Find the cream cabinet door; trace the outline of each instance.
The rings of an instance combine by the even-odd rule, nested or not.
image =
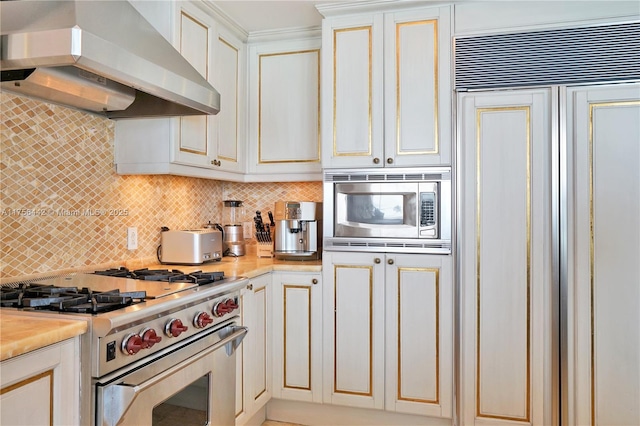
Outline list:
[[[322,277],[320,273],[297,273],[273,272],[274,321],[273,325],[274,349],[273,366],[273,398],[322,403]]]
[[[494,423],[509,424],[551,424],[551,346],[550,295],[552,291],[550,234],[551,190],[551,112],[549,90],[542,89],[528,91],[464,94],[459,96],[460,156],[459,168],[461,179],[459,234],[461,238],[460,254],[461,324],[461,425]]]
[[[450,6],[413,10],[384,14],[384,76],[385,80],[384,113],[384,158],[385,166],[397,166],[401,167],[451,164],[452,131],[451,126],[451,47]]]
[[[272,367],[272,300],[271,273],[269,273],[250,279],[250,289],[246,294],[244,314],[245,324],[250,330],[243,344],[247,353],[245,359],[245,373],[247,378],[245,382],[245,409],[247,413],[246,419],[249,419],[271,399]]]
[[[640,138],[640,85],[627,85],[568,89],[567,97],[567,153],[569,194],[567,198],[568,214],[567,276],[569,309],[568,314],[568,425],[640,425]]]
[[[211,124],[211,152],[211,158],[209,162],[216,169],[231,172],[244,172],[246,168],[245,160],[246,156],[245,149],[246,133],[244,129],[245,93],[245,85],[243,81],[245,74],[245,45],[240,39],[220,25],[217,25],[217,32],[213,45],[214,69],[212,79],[213,86],[221,93],[221,106],[220,111],[217,115],[207,117]]]
[[[323,20],[322,37],[322,139],[322,167],[382,167],[384,158],[383,133],[383,14],[364,14]]]
[[[366,13],[325,19],[323,23],[322,84],[323,91],[322,102],[323,167],[400,167],[451,164],[451,83],[450,78],[451,47],[450,6],[444,6],[371,14]]]
[[[74,338],[3,361],[1,365],[0,416],[0,425],[71,425],[80,424],[80,369],[79,338]],[[90,418],[82,421],[88,423]]]
[[[323,252],[323,304],[324,316],[323,320],[324,364],[323,402],[332,404],[366,408],[384,409],[384,255],[372,253],[353,253]]]
[[[187,2],[179,2],[177,6],[177,17],[176,22],[178,26],[177,35],[178,33],[177,47],[180,52],[201,75],[210,81],[213,73],[214,62],[211,47],[216,41],[215,23],[212,17],[205,13],[196,6]],[[204,167],[213,167],[212,161],[214,155],[211,151],[212,125],[208,116],[188,116],[176,118],[178,137],[174,149],[174,162]]]
[[[386,389],[385,410],[428,416],[451,418],[453,413],[453,297],[452,256],[405,254],[387,254],[385,258],[386,263],[385,276],[386,335],[385,340]]]
[[[312,180],[303,175],[315,173],[315,180],[321,180],[320,142],[320,38],[314,38],[273,42],[253,43],[250,48],[250,144],[249,171],[254,177],[263,174],[299,174],[303,180]]]

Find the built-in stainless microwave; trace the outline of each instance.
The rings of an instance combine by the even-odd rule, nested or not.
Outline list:
[[[451,253],[451,169],[447,167],[396,169],[324,170],[324,250],[342,250]]]

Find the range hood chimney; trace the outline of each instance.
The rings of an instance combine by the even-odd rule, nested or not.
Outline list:
[[[220,95],[154,27],[126,0],[113,1],[53,0],[37,1],[0,1],[0,57],[1,89],[101,115],[113,119],[218,114],[220,106]]]

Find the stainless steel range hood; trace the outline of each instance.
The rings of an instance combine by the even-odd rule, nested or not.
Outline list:
[[[126,0],[110,1],[19,1],[0,1],[0,24],[1,38],[0,55],[1,89],[102,115],[110,119],[217,114],[220,107],[220,95],[144,17]]]

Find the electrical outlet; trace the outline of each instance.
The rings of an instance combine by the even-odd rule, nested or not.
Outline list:
[[[130,250],[136,250],[138,247],[138,234],[137,227],[128,227],[127,230],[127,249]]]

